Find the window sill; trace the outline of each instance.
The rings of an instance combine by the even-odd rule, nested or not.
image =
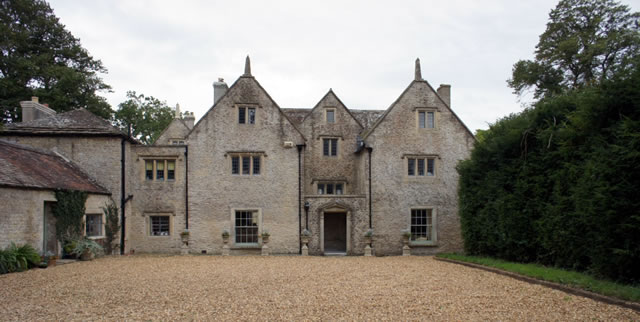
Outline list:
[[[169,235],[148,235],[149,237],[156,238],[169,238],[173,236]]]
[[[414,247],[436,247],[438,246],[437,242],[431,241],[411,241],[409,244],[409,246]]]
[[[249,243],[245,244],[235,244],[230,248],[233,249],[261,249],[262,246],[260,244],[256,243]]]
[[[103,239],[106,237],[104,236],[86,236],[87,238],[92,240]]]

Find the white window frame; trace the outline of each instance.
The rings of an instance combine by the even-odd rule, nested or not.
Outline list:
[[[262,213],[262,208],[246,207],[248,208],[234,208],[230,209],[230,220],[231,224],[230,235],[230,239],[234,248],[259,248],[262,241],[262,237],[261,235],[263,230]],[[258,243],[236,243],[236,212],[241,212],[239,211],[252,212],[257,216],[258,232]]]
[[[83,218],[84,222],[84,228],[83,235],[88,238],[91,239],[101,239],[105,237],[105,217],[104,213],[100,214],[101,213],[86,213]],[[99,235],[91,236],[87,235],[87,222],[88,216],[100,216],[101,220],[100,231]]]
[[[408,231],[412,232],[412,218],[414,210],[431,210],[431,240],[414,240],[414,236],[411,237],[410,244],[412,246],[437,246],[438,237],[437,234],[438,229],[437,228],[437,208],[433,206],[427,205],[418,206],[410,207],[408,214]]]
[[[172,217],[174,217],[170,214],[149,214],[148,217],[148,236],[153,237],[171,237],[173,234],[173,222]],[[153,234],[153,217],[167,217],[168,219],[168,234],[156,235]]]

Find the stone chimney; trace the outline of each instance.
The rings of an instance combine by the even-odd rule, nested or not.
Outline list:
[[[22,122],[26,122],[41,118],[50,117],[56,114],[54,110],[45,105],[39,103],[39,97],[33,96],[30,101],[21,101],[20,103],[22,111]]]
[[[189,129],[191,129],[194,127],[195,121],[195,117],[193,112],[186,112],[183,114],[185,114],[183,119]]]
[[[442,84],[438,87],[437,91],[438,95],[445,101],[450,108],[451,106],[451,85],[446,84]]]
[[[214,105],[216,104],[221,97],[225,94],[228,89],[228,85],[225,83],[223,78],[218,78],[218,81],[213,83],[214,95]]]

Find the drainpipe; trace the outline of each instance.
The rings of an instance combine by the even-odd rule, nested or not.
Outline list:
[[[302,145],[297,145],[298,155],[298,166],[299,170],[298,177],[298,195],[299,193],[298,207],[299,223],[298,221],[299,233],[299,254],[302,254],[301,229],[302,230],[301,226],[302,214],[301,208],[302,206],[302,178],[301,153],[303,149],[305,146],[305,144],[300,144]]]
[[[189,230],[189,209],[188,188],[188,145],[185,145],[185,150],[184,154],[185,158],[185,229]]]
[[[121,206],[121,225],[120,248],[120,254],[124,256],[125,250],[125,223],[126,225],[125,216],[125,205],[126,201],[125,196],[125,155],[126,139],[122,137],[121,144]],[[130,126],[129,131],[130,133]]]
[[[371,147],[367,147],[368,155],[368,169],[369,189],[369,228],[372,229],[372,177],[371,155],[373,148]]]

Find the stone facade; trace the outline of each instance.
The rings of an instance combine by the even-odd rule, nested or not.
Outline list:
[[[412,223],[412,215],[417,211],[430,221],[420,235],[409,243],[412,254],[432,254],[437,252],[462,250],[457,197],[458,176],[455,167],[459,161],[468,157],[475,138],[450,108],[450,86],[442,85],[436,92],[421,76],[417,67],[415,80],[386,111],[349,110],[331,89],[312,109],[281,109],[252,75],[248,60],[245,72],[229,89],[223,82],[213,107],[194,125],[189,115],[183,119],[179,114],[153,145],[139,145],[129,140],[125,141],[126,182],[125,195],[132,196],[126,207],[126,251],[176,253],[184,249],[180,234],[188,228],[189,234],[188,249],[191,253],[223,254],[223,232],[229,232],[230,254],[260,254],[263,243],[262,233],[269,231],[269,252],[277,254],[298,254],[301,248],[300,233],[304,228],[311,231],[309,254],[316,255],[336,252],[351,255],[365,254],[365,232],[372,229],[374,255],[400,255],[403,249],[402,234],[404,230],[420,232]],[[56,151],[77,163],[111,191],[113,200],[121,200],[121,137],[88,135],[62,136],[45,136],[14,135],[4,132],[4,139]]]

